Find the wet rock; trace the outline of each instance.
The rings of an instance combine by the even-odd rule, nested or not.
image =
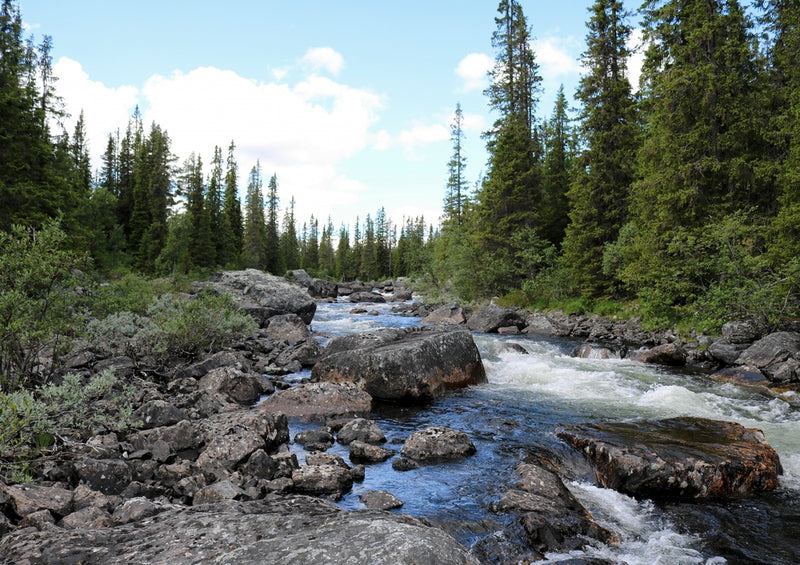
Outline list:
[[[321,345],[314,338],[310,338],[298,342],[289,348],[281,352],[276,359],[276,364],[281,367],[290,367],[294,364],[298,364],[302,368],[308,368],[312,367],[322,355],[324,351]],[[297,372],[297,369],[290,372]]]
[[[463,310],[458,302],[451,302],[435,309],[421,320],[421,324],[450,324],[459,325],[466,323],[466,318]]]
[[[667,343],[648,349],[634,351],[630,353],[629,358],[638,361],[645,363],[672,366],[683,366],[686,362],[687,355],[680,343]]]
[[[800,381],[800,333],[792,332],[777,332],[766,336],[754,343],[741,354],[736,361],[737,365],[758,369],[772,381],[782,384],[786,384]]]
[[[708,351],[714,360],[725,365],[733,365],[742,353],[748,346],[747,344],[731,344],[721,338],[716,340],[709,346]]]
[[[350,467],[343,458],[337,455],[328,453],[309,453],[306,457],[306,465],[332,465],[341,467],[350,471]]]
[[[317,383],[306,383],[284,390],[276,392],[258,405],[258,409],[273,412],[283,412],[287,417],[305,420],[323,420],[340,417],[353,416],[362,417],[368,415],[372,406],[372,398],[368,393],[351,383],[344,383],[321,382]]]
[[[572,357],[594,359],[609,359],[618,358],[619,356],[614,350],[607,347],[589,343],[584,343],[576,348],[572,353]]]
[[[220,367],[210,371],[199,380],[199,388],[211,394],[220,394],[239,405],[252,406],[268,388],[267,380],[262,376],[244,372],[234,367]]]
[[[398,498],[389,492],[384,490],[377,490],[373,491],[368,491],[359,495],[359,499],[368,509],[383,510],[389,510],[399,508],[403,506],[403,501]]]
[[[350,450],[349,455],[351,461],[362,463],[374,463],[386,461],[395,455],[396,451],[376,445],[370,444],[357,440],[353,440],[349,445]]]
[[[717,381],[722,382],[728,382],[740,385],[767,386],[770,382],[763,373],[758,370],[743,368],[745,367],[726,367],[726,368],[713,374],[712,378]]]
[[[416,431],[409,436],[403,445],[401,452],[401,456],[418,461],[438,461],[459,459],[474,454],[476,449],[473,443],[465,433],[448,427],[440,426],[434,426],[425,429]]]
[[[598,540],[605,543],[613,539],[612,534],[597,524],[589,513],[564,485],[559,477],[551,471],[530,463],[522,463],[516,469],[519,480],[516,486],[505,493],[500,501],[492,504],[491,508],[492,512],[520,514],[519,520],[527,536],[528,545],[541,555],[547,552],[556,551],[562,552],[581,548],[591,540]]]
[[[296,491],[301,493],[315,495],[327,495],[336,500],[340,499],[343,495],[351,490],[353,483],[353,479],[348,469],[344,469],[338,465],[312,465],[302,466],[298,469],[294,470],[291,477]]]
[[[414,470],[422,467],[422,463],[416,460],[401,456],[392,460],[392,467],[394,471],[402,472]]]
[[[448,534],[411,517],[373,510],[343,511],[329,501],[308,497],[271,495],[264,500],[245,502],[226,500],[212,505],[168,510],[142,521],[105,529],[100,536],[96,531],[67,530],[29,531],[0,539],[0,556],[9,563],[35,562],[55,565],[124,563],[128,565],[216,563],[220,565],[256,565],[268,561],[276,565],[303,563],[368,563],[372,565],[395,565],[405,563],[422,563],[434,565],[478,565],[478,560]]]
[[[318,299],[337,298],[339,294],[337,283],[320,279],[313,279],[307,286],[309,294],[313,297]]]
[[[241,271],[223,271],[211,276],[205,287],[221,294],[229,294],[263,327],[272,316],[292,313],[296,314],[307,324],[311,323],[317,306],[313,299],[302,287],[283,278],[274,276],[256,269],[249,269]]]
[[[762,432],[755,429],[747,429],[736,423],[699,418],[683,417],[661,420],[577,425],[558,430],[557,435],[584,454],[595,465],[599,482],[603,486],[637,497],[665,500],[676,499],[726,499],[775,489],[782,470],[778,455],[767,443]]]
[[[425,402],[444,394],[446,390],[486,382],[486,376],[479,352],[469,331],[462,329],[445,329],[438,327],[392,328],[334,338],[328,345],[323,356],[312,369],[312,378],[324,381],[340,383],[348,382],[354,383],[374,397],[381,400],[411,402]]]
[[[322,451],[333,445],[334,441],[333,435],[324,430],[306,430],[295,435],[294,441],[305,446],[308,450],[312,446],[319,445],[322,449],[312,449],[318,451]]]
[[[408,301],[413,299],[413,291],[404,289],[402,290],[398,290],[396,289],[390,298],[390,302],[403,302]]]
[[[559,335],[558,326],[546,316],[542,314],[535,314],[528,316],[526,322],[528,323],[522,331],[526,334]]]
[[[269,319],[265,329],[267,337],[275,341],[284,340],[291,345],[311,337],[311,335],[305,322],[296,314],[291,313],[275,316]]]
[[[384,303],[386,302],[385,298],[381,295],[377,293],[369,291],[358,291],[350,294],[348,300],[353,303]]]
[[[378,444],[386,441],[386,437],[374,421],[362,418],[356,418],[345,423],[339,430],[337,434],[337,441],[343,445],[347,445],[356,440],[371,444]]]
[[[527,317],[523,309],[515,308],[505,308],[494,304],[490,304],[481,308],[477,311],[467,320],[466,325],[470,330],[475,331],[489,333],[497,332],[499,328],[503,327],[507,328],[513,326],[521,330],[528,326],[527,321]]]

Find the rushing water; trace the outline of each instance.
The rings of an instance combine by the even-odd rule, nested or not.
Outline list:
[[[486,560],[511,563],[524,554],[515,535],[515,517],[492,514],[488,509],[512,483],[514,467],[529,454],[546,454],[562,463],[574,478],[566,484],[600,524],[617,533],[620,542],[568,553],[548,555],[547,563],[596,558],[627,564],[800,564],[800,399],[793,395],[775,396],[759,390],[714,382],[702,375],[683,373],[624,360],[581,359],[570,357],[573,342],[537,337],[475,334],[489,383],[456,391],[423,407],[377,406],[373,417],[388,438],[388,447],[399,450],[402,442],[412,431],[431,425],[445,425],[465,431],[477,446],[477,454],[460,462],[428,466],[409,472],[394,472],[389,461],[367,467],[366,479],[339,502],[347,509],[363,507],[357,495],[368,490],[386,489],[405,502],[399,512],[423,517],[445,528]],[[555,437],[554,431],[560,424],[640,418],[662,418],[684,415],[723,419],[762,429],[769,443],[778,451],[785,471],[778,492],[725,503],[656,504],[650,501],[640,501],[593,484],[587,463]],[[390,305],[368,305],[371,314],[350,314],[352,303],[320,303],[312,327],[319,335],[334,336],[381,327],[399,327],[419,324],[419,319],[392,315]],[[291,435],[317,425],[292,422]],[[347,458],[347,448],[337,444],[329,451]],[[305,455],[300,445],[291,446],[301,458]],[[508,346],[513,343],[525,349],[526,355]]]

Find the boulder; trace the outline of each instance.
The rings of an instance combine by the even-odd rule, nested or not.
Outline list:
[[[0,483],[0,501],[4,498],[18,516],[24,517],[42,510],[47,510],[59,516],[69,515],[73,509],[73,492],[64,488],[35,485],[27,485],[11,486]]]
[[[157,399],[147,402],[135,410],[132,414],[133,420],[142,423],[142,429],[147,429],[164,426],[173,425],[186,418],[186,411],[175,406],[163,400]]]
[[[747,429],[737,423],[689,417],[682,417],[655,421],[643,421],[576,425],[557,430],[557,435],[594,462],[599,483],[606,488],[611,488],[635,497],[665,500],[725,499],[776,489],[782,469],[778,455],[767,443],[762,432],[755,429]]]
[[[307,286],[309,294],[313,297],[317,299],[338,298],[338,287],[337,283],[320,279],[313,279]]]
[[[245,497],[244,491],[232,483],[228,480],[223,480],[200,489],[194,496],[193,501],[193,505],[207,504],[216,502],[227,499],[239,500]]]
[[[104,459],[100,460],[87,457],[77,459],[74,463],[75,472],[80,481],[92,489],[107,495],[117,495],[123,492],[133,479],[133,475],[130,466],[124,461],[120,459]]]
[[[724,324],[722,327],[722,339],[729,344],[751,344],[759,338],[759,334],[750,322],[744,321],[733,321]]]
[[[199,379],[208,373],[209,371],[223,367],[232,367],[244,371],[248,371],[249,367],[246,360],[241,355],[231,351],[224,350],[215,353],[198,362],[192,364],[180,369],[176,370],[172,378],[177,381],[187,378]]]
[[[506,308],[494,304],[490,304],[481,308],[477,311],[467,320],[466,324],[469,330],[488,333],[497,332],[499,328],[514,326],[521,330],[527,326],[527,316],[523,310],[519,308]]]
[[[304,494],[319,495],[327,495],[336,500],[340,499],[343,495],[351,490],[353,483],[353,479],[349,470],[337,465],[322,464],[324,465],[307,465],[293,471],[292,478],[296,491]]]
[[[303,445],[308,451],[323,451],[332,446],[334,442],[334,438],[330,433],[325,430],[306,430],[295,435],[294,441],[299,444]]]
[[[413,291],[406,289],[394,289],[394,292],[390,298],[390,302],[403,302],[408,301],[413,299]]]
[[[716,340],[708,347],[708,351],[714,360],[725,365],[733,365],[737,360],[741,354],[749,346],[746,344],[735,344],[729,343],[722,338]]]
[[[389,510],[399,508],[403,506],[403,501],[387,491],[383,490],[366,491],[358,496],[359,498],[364,505],[368,508],[378,510]]]
[[[263,327],[272,316],[292,313],[297,315],[307,324],[311,324],[316,308],[316,304],[310,295],[298,284],[256,269],[248,269],[239,271],[222,271],[211,276],[206,287],[217,293],[230,295]]]
[[[220,394],[228,400],[244,406],[250,406],[257,402],[262,394],[270,389],[267,379],[260,375],[244,372],[234,367],[227,366],[211,370],[198,381],[199,389],[212,394]]]
[[[298,315],[292,313],[275,316],[269,319],[265,329],[267,337],[274,341],[283,340],[292,345],[298,342],[309,339],[311,335],[307,325]]]
[[[384,303],[386,302],[385,298],[381,295],[377,293],[369,291],[357,291],[349,294],[348,300],[353,303]]]
[[[353,441],[360,441],[371,444],[378,444],[386,441],[386,437],[374,421],[362,418],[356,418],[344,424],[339,430],[337,434],[337,441],[344,445],[348,445]]]
[[[368,393],[351,383],[344,383],[320,382],[318,383],[304,383],[288,389],[275,392],[258,405],[258,409],[269,412],[281,412],[290,418],[295,418],[303,420],[324,420],[343,416],[358,417],[366,416],[371,412],[372,398]]]
[[[338,383],[354,383],[378,400],[410,402],[426,402],[444,394],[446,390],[486,382],[486,375],[480,355],[470,332],[463,329],[451,329],[436,327],[418,327],[384,329],[334,338],[329,343],[323,356],[312,369],[312,378],[323,381]]]
[[[465,323],[466,319],[462,308],[458,302],[451,302],[435,309],[421,320],[421,323],[426,324],[453,324],[457,325]]]
[[[584,343],[573,350],[572,357],[594,359],[608,359],[619,358],[619,355],[612,349],[599,345],[589,343]]]
[[[800,381],[800,333],[783,331],[770,334],[757,341],[739,355],[736,361],[737,365],[758,369],[768,377],[771,381],[782,384]]]
[[[629,356],[630,359],[650,364],[656,364],[670,366],[682,366],[686,364],[687,355],[680,343],[667,343],[648,349],[644,349],[631,352]]]
[[[401,450],[401,456],[417,461],[438,461],[459,459],[474,454],[476,449],[473,443],[465,433],[448,427],[440,426],[435,426],[413,432],[405,441]]]
[[[382,462],[388,460],[397,453],[393,450],[376,445],[366,443],[358,440],[354,440],[349,445],[350,450],[349,457],[353,462],[360,463],[373,463]]]
[[[581,548],[591,540],[598,540],[605,543],[613,540],[613,535],[597,524],[587,510],[580,504],[555,473],[537,465],[529,463],[521,463],[516,470],[519,480],[515,487],[507,491],[500,500],[491,505],[491,510],[497,513],[518,514],[520,522],[526,534],[528,545],[542,557],[545,552],[563,552]]]
[[[67,529],[90,528],[104,528],[110,526],[112,523],[111,515],[106,511],[100,508],[94,507],[85,507],[66,516],[59,522],[60,526]]]
[[[476,565],[480,562],[447,533],[412,517],[373,510],[343,511],[330,501],[310,497],[269,495],[265,500],[247,501],[224,500],[214,504],[180,509],[169,509],[147,519],[98,531],[52,529],[45,532],[30,530],[4,537],[0,542],[0,559],[8,563],[49,563],[53,565],[125,563],[129,565],[215,563],[219,565],[253,565],[268,562],[277,565],[304,563],[369,563],[373,565],[394,565],[408,563],[424,563],[434,565]]]

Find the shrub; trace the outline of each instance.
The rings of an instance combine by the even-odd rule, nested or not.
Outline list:
[[[37,231],[15,225],[10,233],[0,233],[0,388],[10,392],[22,387],[45,383],[49,378],[53,366],[69,344],[67,337],[74,331],[77,319],[74,306],[76,299],[73,270],[87,261],[86,256],[69,251],[65,246],[66,237],[56,221]],[[47,363],[40,363],[44,357]]]

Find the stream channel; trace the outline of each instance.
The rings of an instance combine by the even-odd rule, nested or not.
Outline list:
[[[607,561],[630,564],[800,564],[800,398],[796,395],[775,396],[760,390],[715,382],[705,375],[645,365],[628,360],[575,358],[570,355],[576,342],[538,336],[507,336],[473,333],[486,369],[488,383],[455,391],[422,407],[377,405],[371,415],[388,439],[386,446],[399,451],[403,440],[415,430],[439,424],[467,432],[478,451],[461,462],[432,465],[406,472],[393,471],[390,461],[366,466],[366,479],[337,503],[346,509],[364,508],[358,494],[378,488],[389,491],[405,503],[397,512],[423,518],[445,529],[488,563],[514,562],[524,557],[514,516],[495,515],[488,509],[514,482],[514,467],[528,455],[545,453],[573,471],[565,483],[599,523],[618,535],[620,542],[567,553],[548,554],[542,563]],[[589,465],[554,435],[558,425],[582,422],[617,421],[639,418],[656,419],[678,416],[694,416],[733,421],[763,430],[767,440],[779,453],[784,471],[778,491],[728,502],[662,503],[635,499],[595,485]],[[421,319],[391,313],[392,304],[365,305],[373,315],[349,313],[356,305],[346,302],[319,303],[311,328],[319,335],[336,336],[383,327],[417,326]],[[299,431],[318,427],[319,423],[290,422],[291,438]],[[336,443],[328,452],[348,458],[348,448]],[[297,443],[290,446],[303,464],[306,451]],[[288,380],[309,377],[309,371],[291,375]],[[521,345],[527,355],[508,347],[509,343]]]

